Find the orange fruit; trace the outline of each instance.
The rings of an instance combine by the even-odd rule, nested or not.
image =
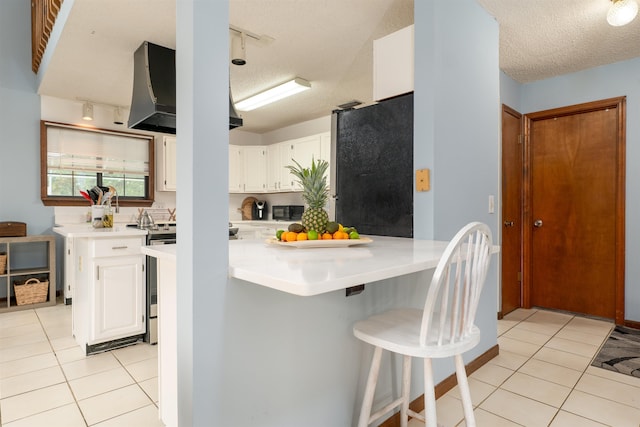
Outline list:
[[[301,241],[308,240],[308,238],[307,233],[301,232],[302,233],[298,233],[297,237],[297,241]]]
[[[335,231],[337,232],[333,233],[333,239],[337,240],[344,239],[343,235],[344,233],[340,231]]]
[[[332,240],[333,238],[332,234],[328,233],[324,233],[322,236],[322,239],[325,240]]]
[[[278,240],[285,242],[288,234],[289,232],[287,231],[283,231],[285,232],[281,233],[280,238]]]
[[[288,242],[292,242],[297,240],[297,234],[299,233],[292,232],[288,232],[286,237],[286,241]]]

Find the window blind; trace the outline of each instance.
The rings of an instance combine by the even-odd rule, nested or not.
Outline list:
[[[102,173],[116,173],[133,174],[149,176],[149,153],[148,138],[139,137],[102,131],[80,130],[48,123],[46,128],[47,136],[47,167],[51,169],[79,171],[86,171]]]

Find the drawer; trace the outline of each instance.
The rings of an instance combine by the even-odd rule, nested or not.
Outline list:
[[[93,257],[107,257],[118,256],[139,255],[141,254],[142,238],[138,237],[125,237],[121,238],[95,239],[93,243]]]

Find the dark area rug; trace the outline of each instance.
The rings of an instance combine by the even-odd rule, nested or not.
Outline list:
[[[616,326],[591,364],[597,367],[637,377],[640,377],[640,330],[620,326]]]

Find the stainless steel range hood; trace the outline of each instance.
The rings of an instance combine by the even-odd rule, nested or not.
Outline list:
[[[134,77],[132,97],[128,128],[174,134],[176,133],[176,84],[175,61],[175,50],[144,41],[134,54]],[[229,130],[242,126],[242,121],[235,109],[229,91]]]

